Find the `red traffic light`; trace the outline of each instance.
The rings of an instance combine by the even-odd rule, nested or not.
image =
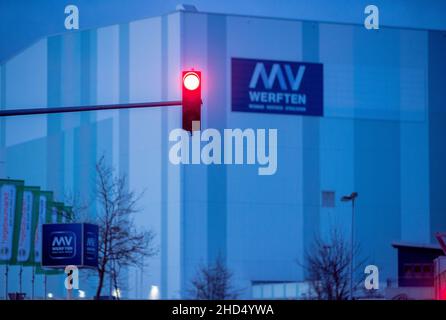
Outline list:
[[[183,84],[186,89],[191,90],[195,90],[199,87],[200,83],[200,78],[196,72],[190,71],[191,72],[186,72],[184,76],[183,77]]]
[[[202,102],[201,95],[201,72],[199,71],[189,70],[191,71],[183,71],[182,82],[182,126],[184,130],[192,132],[193,128],[192,123],[196,121],[201,122],[201,106]],[[200,127],[195,129],[200,129]]]

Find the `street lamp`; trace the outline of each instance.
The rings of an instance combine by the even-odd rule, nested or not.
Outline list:
[[[354,242],[354,208],[355,200],[358,196],[358,192],[353,192],[349,195],[346,195],[341,198],[342,203],[343,202],[352,202],[352,212],[351,233],[351,243],[350,262],[350,299],[353,300],[353,262]]]
[[[115,289],[113,289],[112,294],[113,297],[118,299],[121,298],[121,292],[119,288]]]
[[[149,297],[150,300],[158,300],[159,298],[160,293],[159,291],[159,287],[155,285],[152,285],[150,290]]]

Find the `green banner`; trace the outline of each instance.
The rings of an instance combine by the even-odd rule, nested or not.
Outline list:
[[[74,221],[74,216],[73,211],[71,206],[64,206],[63,208],[62,219],[62,223],[73,223]]]
[[[22,211],[21,222],[20,222],[17,257],[17,262],[22,265],[28,266],[34,264],[34,233],[38,219],[39,209],[39,205],[40,187],[33,187],[25,186],[23,192]]]
[[[49,221],[49,222],[46,223],[63,223],[63,217],[64,203],[62,202],[53,202],[52,204]]]
[[[39,195],[39,208],[37,222],[34,231],[34,260],[37,266],[40,266],[42,258],[42,225],[47,222],[47,217],[49,217],[49,212],[52,205],[53,199],[53,193],[48,191],[41,191]]]
[[[51,200],[46,202],[46,212],[45,219],[44,223],[63,223],[63,215],[64,203],[60,202],[54,202],[51,193]],[[41,254],[40,256],[39,264],[36,267],[36,274],[56,275],[64,273],[64,270],[59,269],[47,268],[42,268],[41,263]],[[39,230],[41,234],[41,225]],[[40,241],[40,248],[42,245]]]
[[[20,180],[14,180],[0,179],[0,264],[16,264],[20,226],[22,209],[23,191],[24,182]]]

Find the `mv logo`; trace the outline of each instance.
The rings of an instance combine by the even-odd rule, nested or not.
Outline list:
[[[91,237],[89,238],[87,238],[87,247],[94,247],[96,246],[96,242],[95,238]]]
[[[79,272],[77,267],[73,265],[68,265],[67,267],[66,265],[64,272],[67,276],[64,281],[65,288],[68,290],[77,289],[79,289]]]
[[[53,240],[52,245],[53,247],[58,246],[69,246],[71,245],[73,241],[73,237],[69,236],[61,236],[59,237],[54,237]]]
[[[249,88],[253,89],[257,88],[259,78],[261,79],[265,88],[270,90],[273,89],[274,84],[276,80],[277,80],[281,90],[286,91],[292,90],[293,91],[298,91],[301,85],[302,80],[305,72],[306,67],[304,65],[300,65],[297,70],[297,72],[294,72],[289,64],[282,64],[276,63],[272,64],[269,74],[268,74],[266,69],[264,63],[258,61],[255,67],[249,84]]]
[[[50,243],[51,243],[50,253],[50,257],[54,259],[60,259],[73,258],[76,254],[76,234],[70,231],[60,231],[51,233]]]

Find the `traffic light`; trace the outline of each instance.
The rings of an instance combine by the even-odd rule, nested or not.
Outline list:
[[[183,83],[182,84],[182,126],[184,130],[192,132],[192,122],[197,121],[201,122],[201,106],[202,102],[201,95],[201,72],[199,71],[189,70],[191,71],[183,71],[182,76]],[[193,128],[198,130],[201,128]]]

